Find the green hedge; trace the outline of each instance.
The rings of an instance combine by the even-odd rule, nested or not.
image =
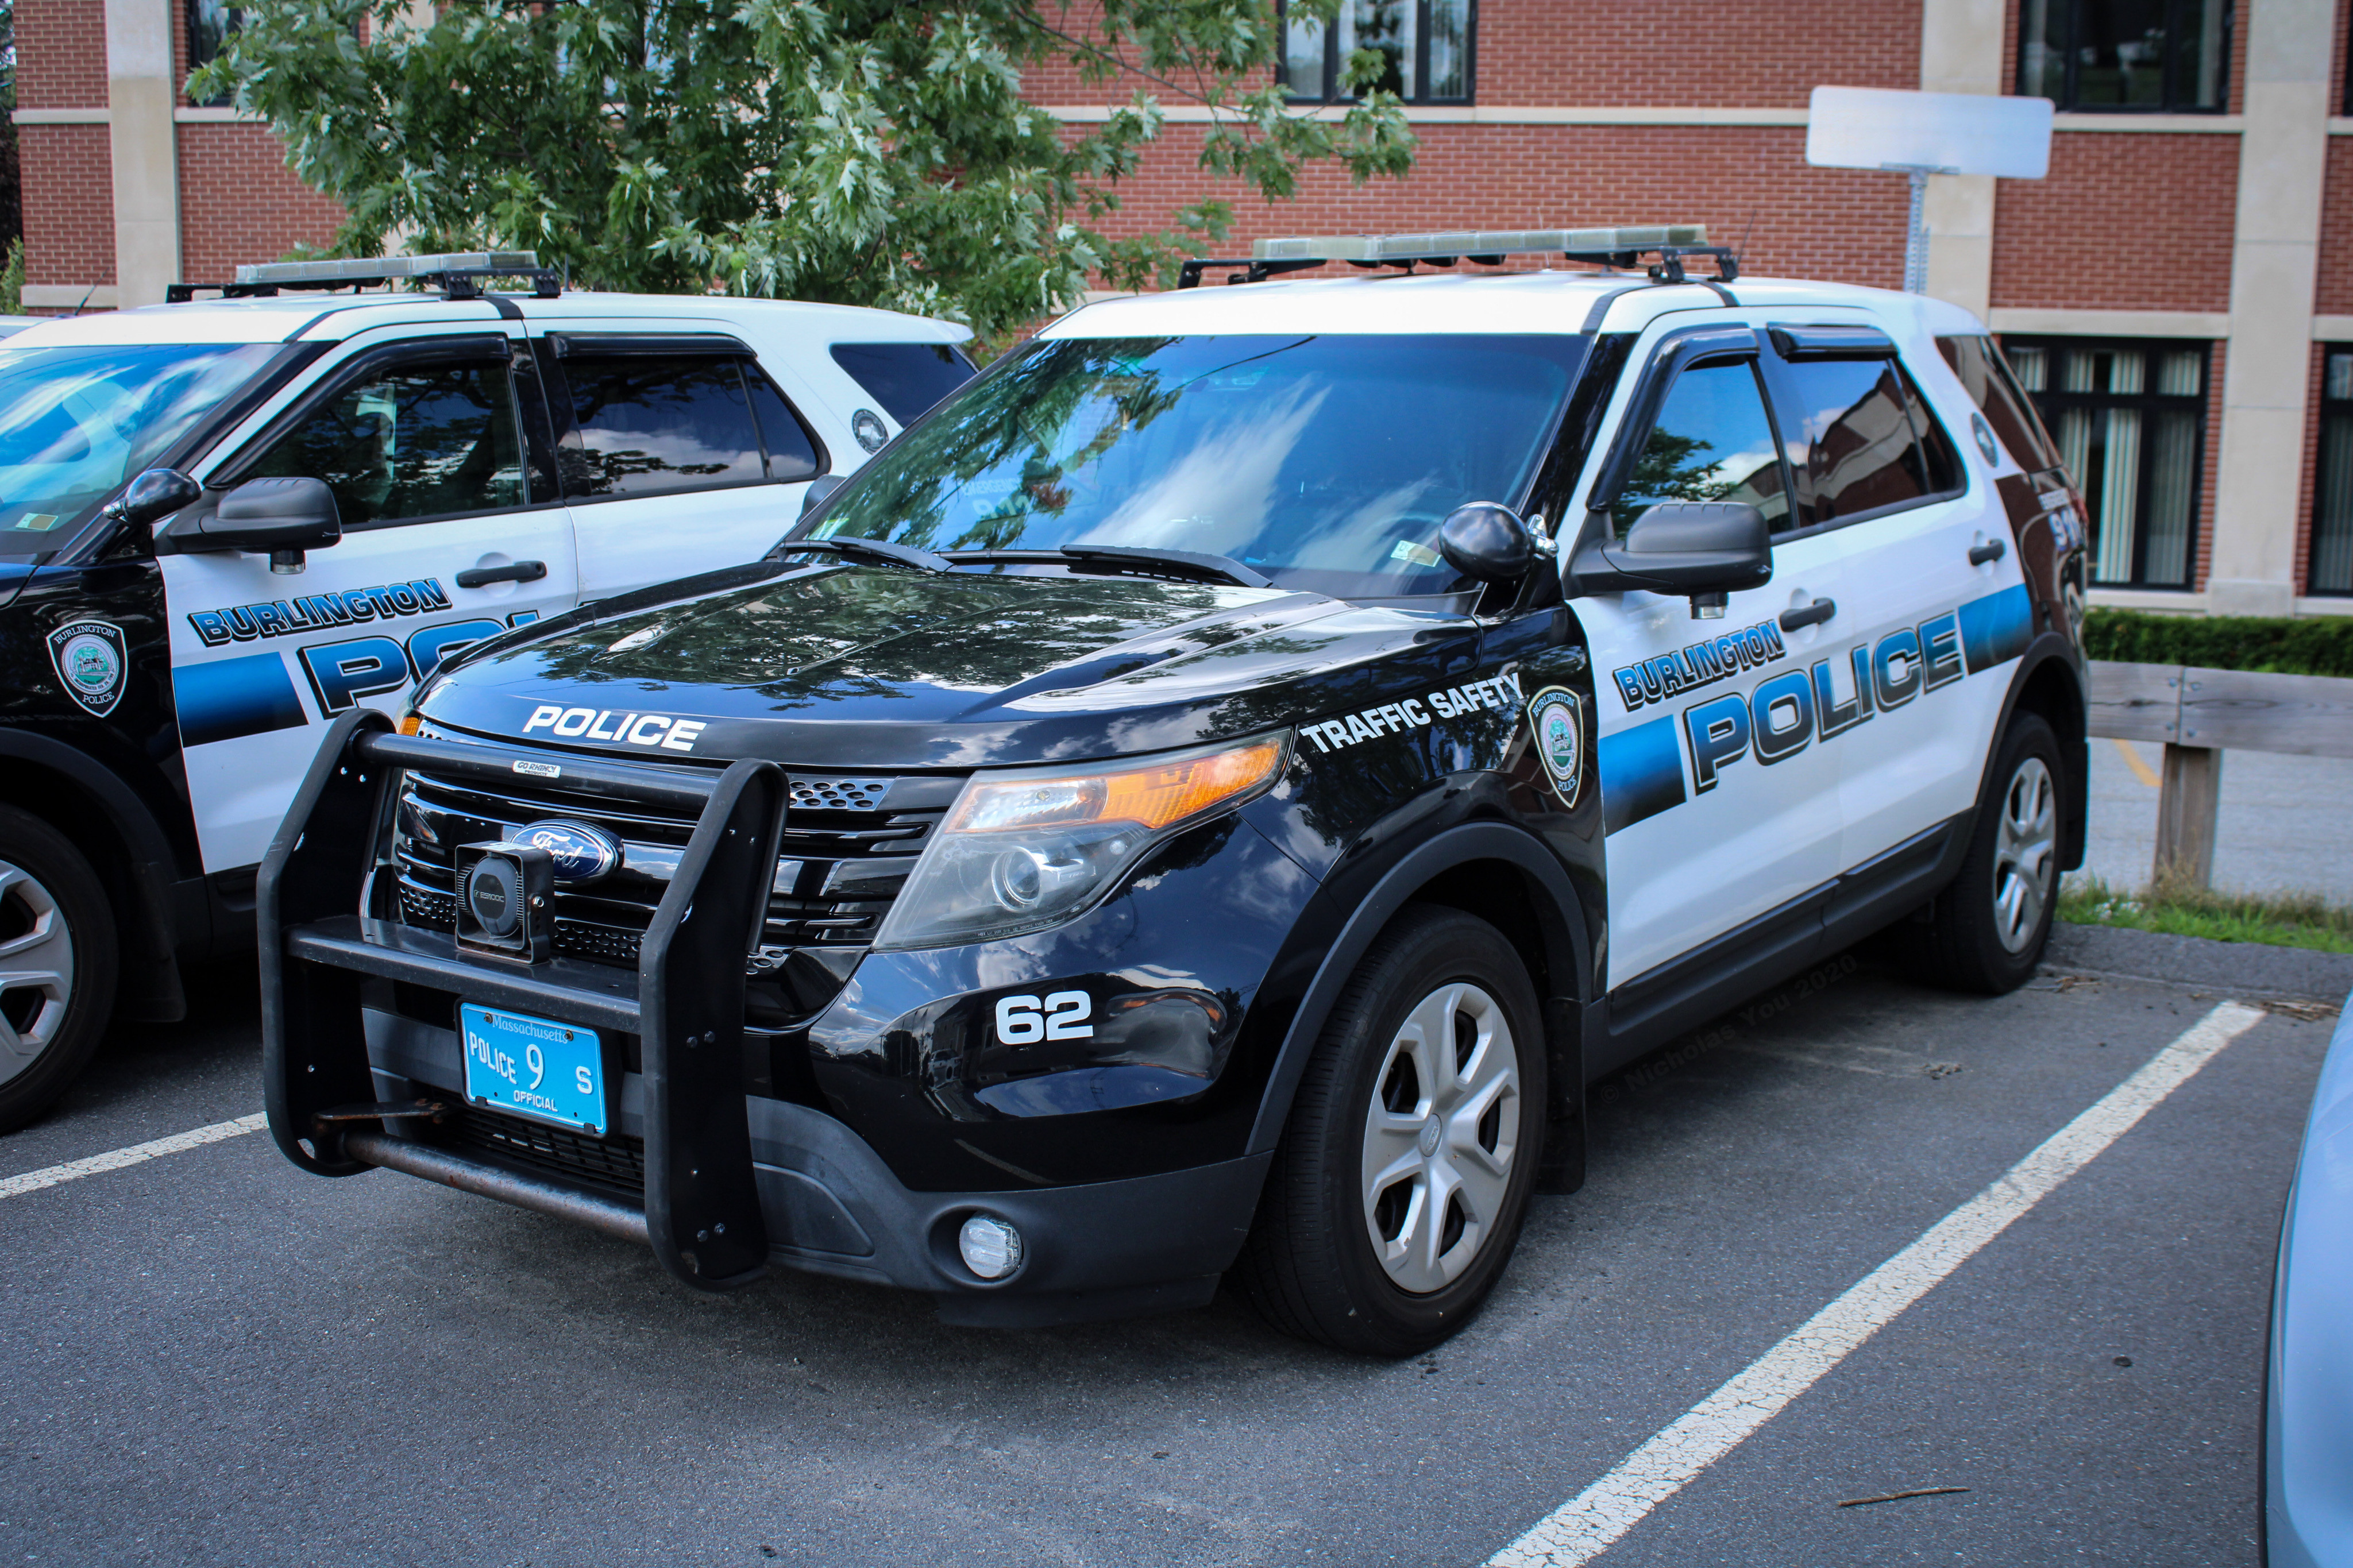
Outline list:
[[[2095,607],[2085,616],[2084,639],[2087,656],[2092,659],[2353,678],[2353,616],[2295,617],[2207,617],[2155,614]]]

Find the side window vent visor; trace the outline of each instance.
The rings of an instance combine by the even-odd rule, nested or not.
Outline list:
[[[1792,362],[1835,360],[1862,360],[1895,358],[1897,346],[1886,333],[1875,327],[1845,325],[1774,326],[1769,329],[1774,345],[1782,357]]]
[[[756,358],[749,344],[732,335],[718,333],[662,334],[582,333],[550,333],[548,339],[559,359],[578,355],[701,355]]]

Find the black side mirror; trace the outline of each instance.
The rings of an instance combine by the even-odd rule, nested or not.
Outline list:
[[[1445,519],[1440,529],[1440,552],[1447,563],[1461,574],[1481,582],[1505,582],[1525,574],[1536,554],[1533,538],[1518,516],[1507,507],[1493,502],[1472,502],[1457,509]]]
[[[331,488],[316,478],[261,478],[246,481],[223,498],[215,515],[203,519],[194,542],[202,547],[269,553],[272,573],[290,575],[305,570],[305,550],[336,545],[341,537],[339,510]]]
[[[805,520],[844,484],[846,477],[837,474],[823,474],[810,480],[805,491],[800,516]]]
[[[1621,544],[1604,532],[1578,552],[1569,577],[1577,592],[1620,592],[1631,589],[1691,595],[1694,618],[1721,616],[1727,593],[1764,585],[1772,575],[1770,531],[1759,510],[1746,503],[1669,501],[1651,506],[1638,518]]]
[[[110,510],[122,521],[140,527],[148,526],[201,499],[202,488],[187,476],[168,467],[147,469],[135,476]]]

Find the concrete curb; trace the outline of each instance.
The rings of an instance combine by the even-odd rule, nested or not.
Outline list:
[[[2285,997],[2341,1005],[2353,991],[2353,955],[2252,943],[2241,943],[2111,927],[2055,922],[2045,955],[2045,965],[2063,973],[2083,973],[2160,981],[2248,998]]]

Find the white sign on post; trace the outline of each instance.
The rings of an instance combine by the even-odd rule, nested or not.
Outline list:
[[[1806,160],[1816,166],[1883,170],[1906,174],[1911,181],[1910,228],[1905,266],[1905,289],[1925,291],[1927,241],[1924,212],[1926,176],[1935,174],[2040,179],[2047,174],[2054,104],[2048,99],[1818,86],[1810,95]]]

